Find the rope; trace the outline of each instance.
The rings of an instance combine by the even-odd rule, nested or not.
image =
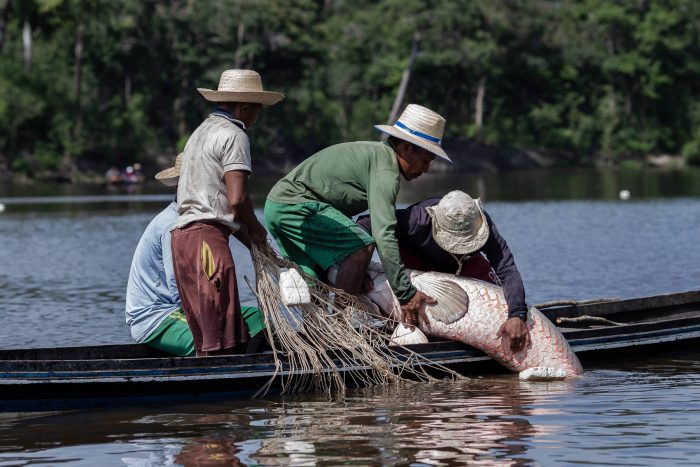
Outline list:
[[[471,255],[467,254],[463,255],[459,258],[454,254],[450,252],[450,254],[455,260],[458,264],[458,268],[456,272],[454,274],[458,276],[460,274],[463,264],[463,262],[469,259]]]
[[[534,307],[540,310],[545,308],[549,308],[561,306],[573,306],[593,304],[600,303],[616,301],[621,300],[617,296],[612,298],[603,298],[591,299],[582,301],[570,300],[565,300],[551,301],[540,304],[534,305]]]
[[[562,324],[585,323],[596,323],[609,325],[620,326],[626,324],[613,321],[607,319],[602,317],[598,317],[594,316],[585,315],[580,317],[570,318],[562,317],[556,319],[557,324]]]

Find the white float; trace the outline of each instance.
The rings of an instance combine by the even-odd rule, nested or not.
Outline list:
[[[282,302],[287,306],[294,306],[308,304],[311,302],[309,287],[296,269],[291,268],[283,270],[280,274],[279,283]]]

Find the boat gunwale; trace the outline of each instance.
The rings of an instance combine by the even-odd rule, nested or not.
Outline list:
[[[667,309],[691,307],[695,306],[694,311],[700,311],[700,289],[691,291],[678,292],[649,296],[623,299],[615,298],[604,299],[590,303],[567,304],[539,310],[553,322],[558,318],[573,318],[585,315],[604,317],[612,315],[633,312],[641,313],[659,309]]]
[[[193,378],[203,376],[214,378],[224,373],[247,374],[274,374],[276,369],[273,354],[269,352],[259,354],[206,357],[192,357],[158,356],[141,344],[98,346],[0,350],[0,385],[12,379],[36,381],[42,378],[72,378],[84,380],[108,377],[129,378]],[[695,338],[690,334],[700,325],[700,291],[691,291],[651,297],[608,302],[604,303],[614,303],[617,313],[629,313],[629,305],[644,300],[655,305],[645,307],[644,311],[653,310],[662,310],[666,313],[679,313],[674,307],[693,306],[692,311],[670,318],[664,316],[654,319],[609,326],[596,326],[585,328],[563,328],[563,333],[575,352],[580,352],[597,342],[600,346],[619,347],[625,343],[632,346],[636,340],[640,346],[644,339],[655,336],[662,340],[675,334],[682,339],[684,333],[688,333],[687,339]],[[408,347],[414,352],[431,361],[450,364],[460,361],[466,364],[491,358],[479,350],[459,342],[438,341]],[[106,358],[61,359],[61,353],[78,354],[81,348],[88,354],[107,354],[111,351],[116,353],[150,354],[150,357]],[[573,311],[594,316],[590,310],[599,308],[603,303],[562,306],[554,311],[554,315],[572,315]],[[20,357],[25,353],[34,356],[56,353],[53,359],[11,358],[7,357]],[[281,375],[289,374],[283,361]],[[407,354],[405,349],[394,348],[397,353]],[[421,363],[419,358],[414,364]]]

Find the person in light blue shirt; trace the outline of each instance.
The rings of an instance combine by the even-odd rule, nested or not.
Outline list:
[[[137,245],[132,262],[127,286],[126,301],[126,322],[130,327],[132,338],[136,341],[178,356],[195,356],[192,334],[187,324],[181,305],[173,268],[170,230],[179,216],[176,202],[174,200],[150,222]],[[175,166],[157,174],[155,178],[168,186],[177,186],[183,155],[178,155]]]

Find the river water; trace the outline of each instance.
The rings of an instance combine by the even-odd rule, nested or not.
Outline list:
[[[700,350],[688,355],[665,357],[647,355],[611,366],[590,368],[580,380],[555,383],[523,383],[509,375],[435,384],[411,384],[351,392],[339,400],[311,395],[224,403],[123,409],[0,422],[0,465],[225,465],[450,464],[563,465],[570,464],[679,465],[700,463]],[[558,299],[585,299],[603,297],[633,297],[698,289],[700,282],[700,172],[691,170],[680,172],[587,170],[575,172],[536,171],[497,176],[427,175],[403,187],[399,201],[402,205],[458,188],[480,196],[513,251],[525,283],[529,304]],[[145,226],[168,202],[172,194],[150,185],[134,190],[64,187],[0,188],[0,202],[6,206],[0,217],[0,346],[4,348],[41,347],[131,342],[123,313],[124,292],[132,253]],[[254,303],[243,277],[254,279],[247,251],[232,240],[244,303]],[[260,207],[272,180],[263,178],[254,182],[254,202]],[[619,200],[620,189],[632,194],[628,201]]]

